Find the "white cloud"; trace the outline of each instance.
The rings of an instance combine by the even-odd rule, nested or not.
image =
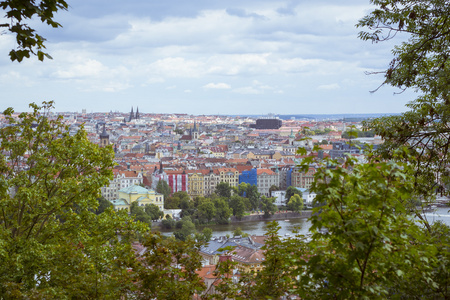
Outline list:
[[[17,87],[23,86],[30,87],[34,86],[37,83],[28,76],[22,74],[16,71],[11,71],[3,75],[2,73],[0,76],[0,85],[5,87],[5,88],[14,86]]]
[[[178,77],[191,78],[198,77],[202,75],[203,63],[193,60],[188,60],[181,57],[176,57],[172,58],[166,58],[158,60],[150,65],[149,68],[150,69],[157,74],[167,77]]]
[[[267,85],[263,83],[258,80],[254,80],[251,82],[251,86],[249,86],[233,89],[233,92],[241,94],[262,94],[268,91],[272,91],[275,90],[273,93],[275,94],[280,92],[274,89],[274,87]]]
[[[317,89],[326,90],[333,90],[340,89],[340,85],[336,83],[332,83],[334,84],[322,85],[318,86]]]
[[[96,60],[90,59],[85,60],[87,61],[79,61],[72,64],[69,68],[57,70],[54,74],[55,78],[66,79],[75,79],[91,77],[97,77],[101,73],[106,73],[106,67],[100,62]]]
[[[165,82],[165,79],[160,77],[151,77],[147,78],[147,79],[145,83],[148,84],[162,83]]]
[[[238,88],[233,90],[233,92],[241,94],[247,94],[245,95],[254,94],[260,94],[263,92],[253,87],[249,86],[246,87]]]
[[[110,93],[112,93],[128,89],[129,88],[133,86],[128,83],[116,82],[109,82],[107,83],[102,85],[97,88],[93,89],[94,91],[98,89],[98,90]]]
[[[224,83],[209,83],[205,85],[204,84],[203,88],[208,89],[229,89],[232,87],[228,84]]]
[[[224,90],[232,91],[237,101],[245,102],[247,97],[238,95],[264,95],[258,98],[258,110],[272,110],[274,101],[279,104],[276,109],[292,112],[296,110],[325,112],[333,109],[320,102],[330,98],[335,99],[337,89],[346,94],[340,109],[352,108],[349,101],[362,101],[369,96],[371,103],[387,101],[384,93],[368,94],[382,82],[382,77],[366,77],[364,70],[383,70],[390,62],[392,42],[375,44],[359,42],[354,24],[367,13],[369,4],[361,4],[361,0],[331,1],[285,1],[265,0],[199,1],[189,2],[177,0],[167,2],[132,0],[101,7],[98,3],[76,0],[70,10],[58,15],[64,28],[39,32],[48,38],[47,51],[55,58],[42,63],[33,58],[19,64],[10,62],[6,54],[15,46],[13,35],[0,35],[0,82],[3,96],[22,105],[31,99],[51,97],[57,101],[58,108],[82,106],[95,111],[117,103],[117,109],[129,99],[160,99],[164,105],[193,113],[206,113],[212,109],[205,105],[192,105],[193,101],[183,101],[195,87],[203,87],[209,93],[199,93],[195,103],[204,103],[206,97],[214,97],[217,103],[230,101]],[[222,110],[246,109],[245,113],[254,113],[255,105],[224,105]],[[406,93],[395,97],[405,99],[396,109],[411,99]],[[151,104],[142,100],[139,107]],[[89,33],[85,29],[94,28]]]

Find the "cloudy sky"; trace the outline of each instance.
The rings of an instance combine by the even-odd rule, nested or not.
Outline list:
[[[384,87],[372,95],[369,91],[377,88],[382,81],[382,75],[366,76],[365,71],[379,71],[385,69],[390,60],[393,43],[374,44],[358,40],[356,22],[371,10],[368,0],[299,0],[295,1],[253,0],[88,0],[68,0],[70,11],[57,13],[56,19],[64,28],[52,29],[36,23],[38,30],[47,40],[47,51],[54,59],[41,62],[34,58],[20,63],[8,61],[8,53],[15,45],[13,35],[0,34],[0,109],[12,106],[18,111],[27,110],[28,103],[54,99],[57,111],[126,111],[139,105],[140,112],[210,114],[274,114],[394,113],[405,111],[404,105],[415,97],[411,91],[395,96],[396,89]]]

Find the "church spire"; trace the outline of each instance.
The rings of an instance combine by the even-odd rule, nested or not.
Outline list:
[[[194,124],[193,129],[191,133],[192,139],[197,140],[199,136],[199,133],[196,125],[196,121],[194,119]]]
[[[135,117],[134,116],[133,107],[131,107],[131,113],[130,111],[129,121],[133,120]]]
[[[105,124],[103,124],[103,130],[99,137],[100,137],[100,143],[101,147],[103,147],[109,145],[109,135],[106,131]]]
[[[137,106],[135,117],[135,119],[140,119],[139,110],[139,109]]]

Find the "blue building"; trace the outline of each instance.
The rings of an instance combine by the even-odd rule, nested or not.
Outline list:
[[[242,172],[242,175],[239,175],[239,184],[241,183],[245,183],[253,185],[257,185],[257,170],[255,169],[250,169],[252,170]]]

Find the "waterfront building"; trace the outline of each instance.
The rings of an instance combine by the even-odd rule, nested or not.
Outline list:
[[[313,167],[309,167],[308,171],[306,173],[301,171],[299,168],[295,168],[292,172],[291,183],[292,186],[299,188],[309,189],[311,186],[314,180],[314,174],[316,173],[316,169]]]
[[[159,170],[155,168],[155,170],[152,175],[152,188],[155,189],[159,181],[162,180],[166,181],[171,189],[171,193],[182,191],[188,192],[188,174],[184,170],[180,171],[164,170],[160,161],[160,166]]]
[[[258,192],[262,195],[271,197],[270,196],[269,190],[272,185],[279,186],[279,174],[275,172],[268,169],[257,169],[257,184]]]
[[[188,194],[192,197],[194,198],[198,196],[204,196],[205,194],[205,185],[204,174],[210,173],[209,172],[209,170],[205,169],[201,169],[203,170],[191,170],[187,171],[188,175]]]
[[[253,169],[246,171],[242,171],[242,173],[239,177],[239,184],[242,183],[246,183],[252,185],[257,185],[257,171],[254,167]]]
[[[219,183],[223,182],[227,183],[232,187],[236,187],[239,183],[239,171],[234,168],[220,168],[215,170],[219,175]]]
[[[118,199],[114,199],[110,201],[114,206],[114,209],[117,210],[125,209],[130,210],[131,203],[136,202],[138,203],[138,206],[144,206],[148,204],[153,204],[157,206],[162,211],[164,211],[164,195],[158,193],[152,189],[148,190],[140,186],[135,185],[119,190]]]
[[[286,190],[279,190],[277,191],[272,191],[271,193],[271,197],[275,198],[275,200],[274,204],[278,206],[278,207],[282,206],[286,206],[286,198],[285,200],[286,194]]]
[[[211,169],[208,173],[204,175],[204,195],[207,196],[213,194],[218,183],[220,183],[220,175],[216,172],[215,172]]]
[[[279,186],[280,190],[286,190],[290,185],[291,187],[291,176],[293,168],[291,167],[282,167],[279,171]]]

